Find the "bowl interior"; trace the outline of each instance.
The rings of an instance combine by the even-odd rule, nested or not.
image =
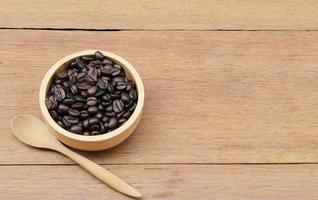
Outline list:
[[[53,79],[55,74],[66,69],[73,60],[74,59],[80,56],[85,56],[92,55],[98,50],[89,50],[85,51],[81,51],[65,57],[60,60],[51,67],[44,77],[41,84],[40,91],[40,107],[43,115],[45,119],[54,130],[68,137],[72,138],[76,140],[85,141],[97,141],[106,140],[111,138],[121,133],[131,126],[141,113],[142,111],[144,100],[144,90],[142,81],[139,75],[135,69],[132,65],[122,58],[112,53],[105,51],[99,51],[103,53],[109,59],[123,67],[125,71],[127,77],[135,82],[137,91],[138,97],[137,105],[133,113],[127,121],[123,125],[112,131],[104,134],[99,135],[89,136],[79,135],[71,132],[59,126],[53,119],[50,115],[47,108],[45,104],[45,99],[48,95],[49,87]]]

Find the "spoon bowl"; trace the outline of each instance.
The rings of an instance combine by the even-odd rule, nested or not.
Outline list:
[[[27,144],[34,147],[41,148],[53,149],[54,148],[60,143],[41,120],[31,115],[19,115],[15,117],[14,117],[11,122],[11,127],[12,131],[17,138]]]

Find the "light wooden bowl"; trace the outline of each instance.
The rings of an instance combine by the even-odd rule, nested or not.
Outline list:
[[[49,87],[54,76],[58,72],[66,68],[71,61],[75,58],[81,56],[89,55],[93,55],[97,50],[87,50],[74,53],[63,58],[53,65],[48,71],[45,75],[41,83],[39,94],[39,98],[40,108],[45,121],[48,126],[53,132],[59,140],[65,144],[77,149],[83,150],[92,151],[104,150],[115,146],[119,144],[124,141],[127,137],[131,135],[136,128],[141,118],[143,112],[144,100],[144,87],[141,79],[135,68],[129,63],[124,59],[119,56],[107,51],[101,51],[104,55],[116,63],[122,66],[125,70],[127,77],[135,81],[138,95],[138,100],[136,108],[131,116],[123,125],[116,129],[108,133],[94,136],[87,136],[75,134],[68,131],[59,126],[53,119],[50,115],[47,108],[45,104],[45,99],[48,93]]]

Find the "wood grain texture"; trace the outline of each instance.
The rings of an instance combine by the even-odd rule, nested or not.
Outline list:
[[[178,199],[205,199],[222,200],[226,199],[237,200],[255,199],[260,200],[276,199],[293,200],[303,199],[310,200],[314,200],[318,198],[318,165],[256,165],[252,166],[248,165],[173,165],[113,165],[105,167],[122,177],[142,192],[144,196],[142,199],[160,200],[165,199],[169,200]],[[45,199],[49,200],[62,199],[68,200],[79,199],[131,199],[115,192],[82,170],[77,166],[0,166],[0,194],[2,199],[13,200],[26,200],[31,198],[35,200],[40,200]]]
[[[318,33],[314,32],[146,32],[122,31],[118,32],[44,31],[24,31],[2,30],[0,34],[0,68],[1,72],[0,123],[0,164],[34,163],[32,164],[72,163],[67,159],[57,154],[32,149],[18,142],[10,132],[9,123],[13,116],[20,113],[28,113],[40,116],[38,101],[38,90],[41,78],[49,67],[60,58],[75,51],[90,49],[100,49],[112,51],[125,58],[135,66],[144,81],[146,97],[144,115],[136,132],[120,146],[105,152],[85,153],[91,159],[103,164],[138,163],[241,163],[318,162],[318,139],[317,135],[318,119]]]
[[[63,28],[98,29],[168,29],[215,30],[221,29],[232,30],[318,30],[318,21],[317,14],[318,2],[314,0],[274,1],[253,0],[249,1],[229,0],[220,1],[214,0],[189,0],[185,2],[181,0],[171,1],[166,0],[162,1],[147,0],[143,1],[132,1],[128,0],[110,1],[103,1],[93,0],[88,2],[83,0],[77,0],[63,1],[61,0],[51,1],[29,0],[31,1],[13,0],[9,1],[5,0],[0,0],[0,27],[29,28]]]

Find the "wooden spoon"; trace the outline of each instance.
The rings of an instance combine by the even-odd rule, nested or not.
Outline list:
[[[110,172],[101,166],[74,152],[65,147],[62,143],[58,141],[55,137],[41,120],[31,115],[18,115],[12,119],[11,124],[11,128],[14,134],[18,139],[27,144],[34,147],[47,149],[54,150],[63,154],[71,159],[103,182],[109,185],[109,186],[122,193],[135,198],[143,197],[138,191]]]

